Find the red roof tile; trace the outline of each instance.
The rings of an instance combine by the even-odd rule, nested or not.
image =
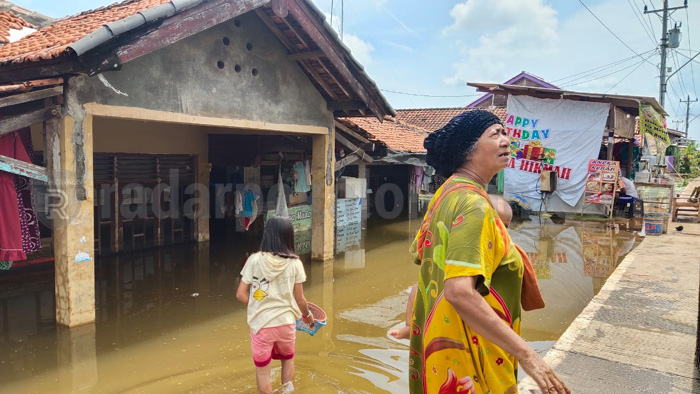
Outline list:
[[[0,47],[0,64],[31,62],[59,57],[66,49],[71,44],[86,36],[101,27],[105,24],[116,21],[167,2],[170,0],[127,0],[122,2],[62,19],[31,34],[18,41]]]
[[[396,110],[397,115],[396,120],[401,123],[431,132],[436,130],[442,127],[446,124],[455,116],[467,111],[472,110],[476,108],[461,108],[436,108],[414,109],[402,109]],[[506,107],[496,107],[489,110],[495,114],[505,123],[506,119]]]
[[[391,119],[386,119],[382,122],[375,118],[364,117],[360,118],[341,118],[336,119],[349,127],[360,131],[367,136],[370,140],[378,142],[395,151],[414,153],[422,153],[427,152],[423,146],[423,141],[428,133],[422,130],[418,129],[402,124]]]
[[[0,11],[0,45],[9,43],[10,35],[10,29],[21,30],[26,27],[27,28],[35,28],[35,27],[20,17],[10,12],[4,11]]]

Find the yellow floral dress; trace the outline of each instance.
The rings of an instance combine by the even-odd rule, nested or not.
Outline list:
[[[451,304],[443,298],[444,280],[464,276],[477,276],[477,289],[503,322],[520,335],[520,298],[523,274],[523,265],[520,255],[482,187],[468,179],[453,176],[438,190],[429,205],[428,212],[411,248],[416,263],[421,265],[418,288],[413,307],[410,348],[410,392],[414,394],[423,393],[517,393],[517,360],[495,345],[477,334],[465,324]]]

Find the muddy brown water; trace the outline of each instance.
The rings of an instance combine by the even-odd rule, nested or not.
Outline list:
[[[0,274],[0,393],[255,393],[255,380],[244,307],[234,298],[244,251],[258,248],[254,242],[239,239],[221,241],[199,246],[181,246],[97,260],[96,267],[96,323],[72,329],[56,327],[53,315],[53,269],[50,265]],[[395,341],[386,334],[390,328],[402,325],[408,288],[417,280],[418,268],[411,264],[407,250],[419,223],[415,221],[369,222],[363,248],[344,253],[328,264],[305,262],[308,280],[304,287],[307,299],[322,306],[328,314],[328,324],[313,337],[297,332],[295,385],[298,392],[331,393],[407,393],[407,341]],[[532,257],[547,306],[544,310],[523,313],[523,337],[539,350],[546,351],[588,303],[620,261],[637,244],[633,233],[605,229],[602,224],[569,222],[558,224],[536,218],[529,222],[514,224],[510,234]],[[279,380],[279,366],[274,367],[273,376]]]

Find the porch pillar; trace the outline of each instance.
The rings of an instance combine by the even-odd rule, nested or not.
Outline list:
[[[92,115],[85,114],[80,121],[70,116],[65,116],[56,123],[47,121],[45,128],[47,143],[45,149],[49,174],[49,194],[53,199],[50,207],[53,224],[55,271],[56,320],[58,324],[73,327],[95,321],[94,231],[93,145]]]
[[[195,238],[197,242],[206,242],[210,240],[210,231],[209,227],[210,213],[210,204],[209,195],[210,189],[209,185],[210,177],[209,154],[208,143],[208,133],[202,132],[200,138],[200,150],[197,156],[196,192],[197,206],[195,214]]]
[[[312,183],[312,248],[311,255],[313,260],[332,260],[334,251],[335,198],[334,187],[334,172],[335,162],[334,158],[335,128],[330,128],[329,134],[313,136]]]

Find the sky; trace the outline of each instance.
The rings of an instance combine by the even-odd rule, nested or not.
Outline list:
[[[662,20],[655,14],[642,14],[645,4],[651,10],[661,6],[661,0],[463,0],[426,2],[420,0],[311,0],[333,20],[332,26],[342,33],[343,40],[394,108],[463,107],[481,96],[466,82],[484,82],[503,83],[524,70],[566,90],[659,97],[659,48]],[[670,128],[685,130],[686,105],[682,100],[698,98],[700,83],[700,56],[681,68],[688,58],[700,52],[700,25],[690,25],[689,20],[700,20],[700,5],[690,1],[689,8],[673,12],[669,28],[679,23],[682,37],[679,48],[668,51],[667,64],[675,74],[669,78],[666,97],[667,123]],[[17,5],[57,18],[113,3],[115,0],[73,0],[69,2],[50,0],[14,0]],[[700,102],[690,104],[690,125],[689,137],[700,141]],[[682,6],[683,0],[669,0],[669,7]]]

